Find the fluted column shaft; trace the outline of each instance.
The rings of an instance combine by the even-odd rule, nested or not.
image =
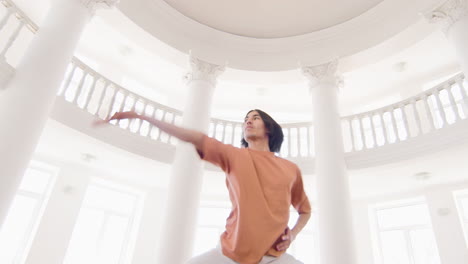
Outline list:
[[[190,144],[182,142],[178,144],[173,164],[168,194],[168,198],[160,242],[159,257],[159,263],[183,264],[191,256],[195,234],[197,221],[197,212],[199,205],[202,181],[202,163],[194,147]],[[183,116],[182,126],[186,128],[192,129],[207,133],[209,126],[213,93],[216,85],[216,77],[222,72],[224,68],[220,66],[207,63],[191,57],[191,62],[192,72],[187,75],[189,94]]]
[[[337,61],[313,67],[306,67],[302,69],[305,76],[309,79],[313,106],[313,118],[315,141],[315,149],[317,202],[319,223],[319,239],[321,263],[326,264],[356,264],[355,250],[350,199],[350,194],[345,162],[340,117],[338,109],[337,95],[340,78],[336,77]]]

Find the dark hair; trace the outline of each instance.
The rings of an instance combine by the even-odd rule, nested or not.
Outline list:
[[[269,115],[261,110],[257,109],[253,109],[255,110],[250,110],[246,115],[246,116],[253,111],[254,111],[258,112],[260,116],[264,123],[266,131],[267,131],[269,142],[269,147],[271,152],[280,152],[281,147],[284,137],[282,129],[280,125]],[[244,138],[243,134],[242,133],[241,145],[244,147],[248,147],[248,143]]]

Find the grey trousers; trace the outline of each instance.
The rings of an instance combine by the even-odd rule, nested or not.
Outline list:
[[[222,254],[220,246],[200,255],[194,257],[189,260],[186,264],[240,264]],[[286,253],[285,253],[279,257],[265,256],[262,259],[258,264],[304,264],[297,260],[292,256]]]

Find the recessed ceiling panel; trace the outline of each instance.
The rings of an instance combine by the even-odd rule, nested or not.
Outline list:
[[[239,0],[235,1],[223,0],[164,0],[171,6],[184,15],[205,25],[215,29],[236,35],[257,38],[277,38],[295,36],[317,31],[323,29],[345,22],[364,13],[381,2],[382,0],[290,0]]]

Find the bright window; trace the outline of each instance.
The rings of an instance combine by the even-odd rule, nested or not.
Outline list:
[[[92,264],[97,263],[115,264],[130,263],[138,229],[138,224],[141,217],[143,204],[143,193],[139,191],[107,181],[103,180],[94,179],[90,184],[85,194],[83,204],[79,214],[67,252],[64,263],[69,264],[88,263]]]
[[[40,220],[41,216],[50,194],[57,170],[44,164],[33,161],[27,170],[8,213],[0,233],[0,263],[11,264],[23,263],[26,256]]]
[[[431,221],[428,209],[423,199],[408,201],[404,201],[383,205],[377,205],[370,209],[371,222],[374,223],[374,236],[377,244],[375,248],[377,249],[376,256],[376,262],[386,264],[440,264],[440,260],[435,239],[431,225]]]

